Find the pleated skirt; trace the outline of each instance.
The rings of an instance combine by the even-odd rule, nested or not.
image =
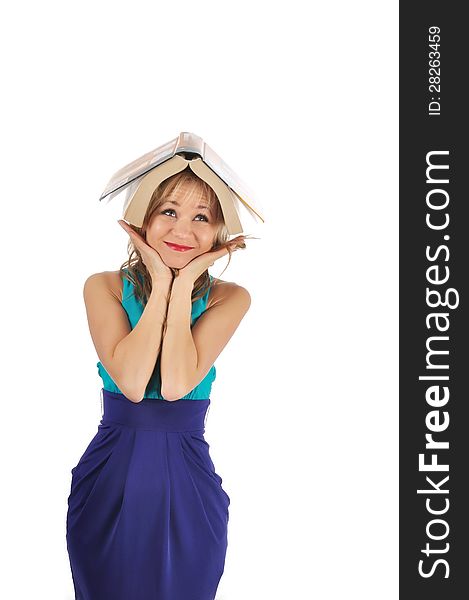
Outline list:
[[[123,395],[103,390],[103,415],[96,434],[73,469],[66,522],[66,539],[76,600],[213,600],[225,566],[230,499],[222,486],[222,478],[216,473],[204,435],[206,418],[210,400],[178,400],[173,402],[145,397],[140,403],[133,403]]]

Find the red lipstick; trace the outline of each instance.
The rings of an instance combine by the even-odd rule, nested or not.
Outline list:
[[[181,252],[187,251],[194,248],[191,247],[185,246],[184,246],[167,242],[165,240],[165,243],[170,249]]]

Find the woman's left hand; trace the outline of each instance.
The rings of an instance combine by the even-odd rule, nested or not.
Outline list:
[[[228,254],[228,247],[230,247],[233,252],[237,249],[237,244],[244,242],[244,235],[240,235],[228,242],[218,249],[206,252],[194,258],[184,267],[179,270],[177,278],[190,279],[192,283],[195,283],[199,276],[211,266],[220,258]]]

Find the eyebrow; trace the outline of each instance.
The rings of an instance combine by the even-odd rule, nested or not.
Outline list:
[[[166,200],[166,202],[168,202],[177,205],[175,206],[180,206],[180,205],[177,201],[173,200]],[[210,210],[210,207],[206,205],[198,205],[197,208],[200,208]]]

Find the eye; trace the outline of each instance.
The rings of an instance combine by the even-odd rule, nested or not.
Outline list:
[[[200,213],[195,217],[202,217],[205,222],[209,222],[209,220],[206,215],[202,214],[204,213]],[[166,209],[162,211],[161,214],[165,214],[168,212],[176,213],[174,209]]]
[[[175,212],[174,209],[166,209],[162,211],[161,214],[164,214],[170,211],[173,212]]]

